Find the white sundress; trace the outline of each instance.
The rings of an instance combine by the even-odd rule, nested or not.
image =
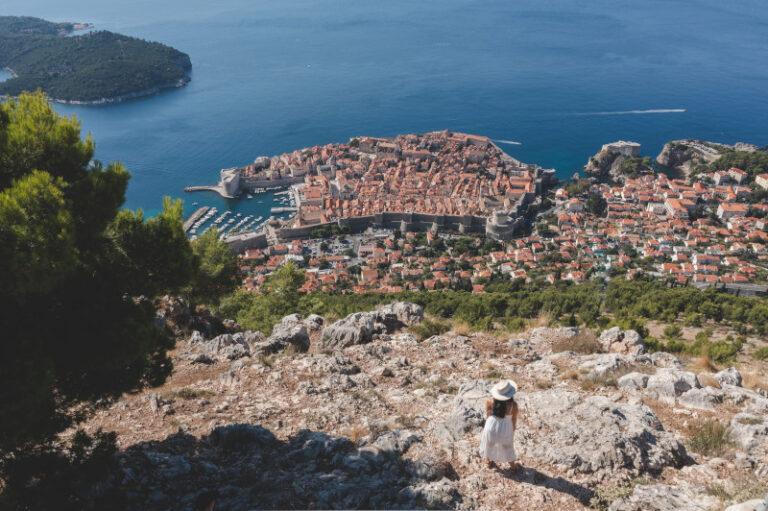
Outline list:
[[[506,463],[516,461],[517,457],[514,448],[514,427],[511,419],[511,415],[506,415],[503,419],[491,414],[486,420],[479,449],[481,455],[495,462]]]

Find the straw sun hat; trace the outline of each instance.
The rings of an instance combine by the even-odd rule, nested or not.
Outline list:
[[[505,401],[511,399],[517,390],[517,386],[515,382],[511,380],[506,380],[498,383],[491,389],[491,395],[496,399],[500,401]]]

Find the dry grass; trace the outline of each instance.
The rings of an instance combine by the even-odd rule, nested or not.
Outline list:
[[[763,423],[763,420],[759,418],[753,417],[742,417],[737,420],[738,423],[745,425],[758,425]]]
[[[689,449],[705,456],[717,456],[723,454],[732,444],[732,442],[728,426],[716,420],[709,420],[696,425],[689,436],[688,445]]]
[[[467,323],[460,321],[453,321],[452,330],[456,336],[468,336],[472,333],[472,329]]]
[[[721,388],[719,382],[715,379],[713,375],[709,373],[702,373],[698,375],[698,379],[702,386],[717,388]]]
[[[689,363],[689,367],[691,371],[697,374],[706,372],[711,373],[718,372],[720,369],[709,357],[705,350],[702,354],[694,359]]]
[[[578,380],[579,378],[579,372],[575,370],[572,369],[563,375],[562,378],[564,380],[569,380],[567,379],[574,380]]]
[[[342,431],[343,435],[350,439],[352,442],[357,443],[362,438],[370,434],[370,429],[364,425],[357,424]]]
[[[588,391],[592,391],[598,388],[609,387],[618,387],[617,381],[618,377],[610,374],[606,374],[606,375],[587,378],[581,381],[580,386],[582,390]]]
[[[530,324],[531,328],[540,327],[548,327],[554,322],[554,318],[550,312],[541,310],[538,315],[530,320]]]
[[[618,388],[618,379],[627,374],[634,371],[634,368],[622,367],[614,371],[609,372],[601,376],[593,376],[584,378],[580,384],[581,388],[586,391],[591,391],[603,387],[611,387]],[[639,368],[645,370],[643,366]]]
[[[395,424],[399,427],[405,429],[416,429],[417,425],[414,416],[399,415],[395,420]]]
[[[583,331],[571,338],[559,340],[552,345],[552,353],[557,353],[567,351],[572,351],[581,354],[591,354],[603,351],[593,332],[586,330],[588,331]]]
[[[716,497],[726,506],[732,505],[754,499],[762,499],[765,495],[765,483],[761,480],[753,473],[748,471],[742,474],[738,474],[727,487],[719,484],[711,484],[705,487],[708,494]]]
[[[456,394],[458,391],[458,387],[449,383],[444,377],[440,376],[435,382],[422,382],[414,386],[415,389],[426,389],[427,391],[425,395],[432,397],[437,397],[441,394]]]
[[[751,390],[759,389],[768,390],[768,382],[764,376],[759,373],[750,372],[742,374],[742,385],[744,388],[753,389]]]
[[[204,389],[193,389],[188,387],[172,391],[168,395],[168,397],[173,399],[176,398],[185,400],[189,400],[201,398],[208,398],[212,397],[216,395],[216,393],[210,390]]]

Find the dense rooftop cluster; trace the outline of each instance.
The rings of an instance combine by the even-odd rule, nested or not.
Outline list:
[[[488,216],[495,209],[508,211],[513,203],[525,195],[535,193],[538,168],[522,164],[505,154],[486,137],[441,131],[422,135],[401,135],[391,139],[364,137],[345,144],[333,144],[300,150],[269,159],[261,158],[252,165],[243,168],[243,176],[271,179],[305,176],[304,184],[295,187],[298,212],[295,221],[295,227],[329,222],[339,218],[365,216],[385,212],[409,212],[433,214]]]
[[[554,206],[540,213],[536,234],[505,242],[451,233],[383,231],[321,239],[300,240],[243,253],[244,287],[257,292],[268,275],[284,263],[292,261],[308,270],[304,291],[395,292],[406,290],[466,289],[481,294],[489,283],[519,279],[551,284],[559,280],[578,282],[598,277],[634,279],[641,273],[669,279],[675,283],[736,284],[766,281],[768,254],[768,205],[745,203],[752,191],[747,184],[760,189],[760,176],[751,183],[744,182],[740,169],[701,175],[693,185],[661,174],[629,179],[622,185],[593,184],[570,195],[564,187],[553,192]],[[605,209],[599,212],[589,212],[588,203],[596,195],[605,200]],[[360,179],[354,186],[358,190],[390,186],[375,180],[371,185]],[[409,181],[400,179],[394,186],[404,189]],[[320,177],[308,181],[329,184],[329,180]],[[492,180],[479,186],[494,185]],[[372,197],[370,204],[380,203]]]

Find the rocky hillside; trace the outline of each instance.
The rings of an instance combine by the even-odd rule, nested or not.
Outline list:
[[[608,179],[619,182],[624,180],[626,176],[652,171],[649,158],[640,158],[640,145],[633,142],[620,141],[603,145],[600,151],[590,158],[584,169],[586,174],[603,179]]]
[[[689,139],[690,140],[679,140],[666,143],[661,152],[656,158],[656,162],[664,167],[676,169],[686,174],[691,171],[693,167],[711,163],[719,158],[724,150],[731,150],[751,152],[757,151],[758,147],[750,144],[738,143],[732,146],[728,145]]]
[[[267,338],[258,332],[239,332],[237,326],[225,321],[229,332],[216,336],[196,330],[180,342],[174,354],[175,372],[163,387],[124,398],[97,413],[86,425],[88,432],[100,428],[117,431],[121,449],[120,470],[109,483],[125,490],[127,509],[189,509],[200,492],[214,488],[220,493],[216,509],[286,508],[501,509],[518,510],[609,509],[613,511],[690,509],[717,510],[764,495],[768,476],[768,395],[731,367],[715,372],[695,371],[673,355],[648,352],[638,333],[612,328],[598,336],[572,328],[537,328],[511,338],[451,331],[419,342],[408,330],[424,317],[420,306],[397,302],[373,312],[356,313],[329,325],[319,316],[288,315]],[[486,468],[477,451],[484,419],[484,403],[491,386],[502,377],[518,382],[521,413],[515,444],[523,466],[518,472]]]

